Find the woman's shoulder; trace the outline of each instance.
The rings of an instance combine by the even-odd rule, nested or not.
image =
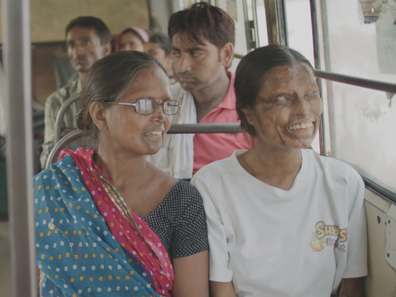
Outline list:
[[[359,183],[363,183],[360,174],[352,166],[345,162],[334,158],[329,156],[320,155],[316,152],[312,150],[306,149],[308,150],[304,150],[306,156],[309,156],[313,161],[313,166],[317,166],[323,171],[326,176],[336,180],[344,180],[348,182],[355,181]]]
[[[215,161],[203,167],[197,171],[192,180],[192,184],[194,185],[195,181],[199,179],[199,180],[203,180],[214,181],[219,179],[223,179],[225,176],[229,176],[229,174],[233,174],[236,168],[240,166],[236,158],[236,154],[234,152],[230,157],[220,160]]]
[[[167,196],[169,197],[169,196],[182,202],[190,203],[196,201],[201,201],[202,199],[197,189],[190,182],[181,179],[175,184]]]

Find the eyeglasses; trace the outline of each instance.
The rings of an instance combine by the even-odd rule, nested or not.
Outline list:
[[[114,105],[133,106],[138,114],[145,115],[150,115],[155,113],[159,105],[162,105],[162,107],[164,114],[169,115],[174,115],[178,113],[181,107],[179,101],[175,100],[167,100],[163,102],[159,102],[153,99],[147,98],[142,98],[144,99],[139,99],[135,102],[133,103],[119,102],[105,102],[105,103]]]

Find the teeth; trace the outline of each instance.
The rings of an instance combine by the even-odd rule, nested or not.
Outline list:
[[[162,135],[162,132],[160,131],[153,131],[155,132],[150,132],[144,133],[147,135]]]
[[[303,129],[305,129],[313,126],[312,122],[306,122],[308,123],[297,124],[289,127],[290,130]]]

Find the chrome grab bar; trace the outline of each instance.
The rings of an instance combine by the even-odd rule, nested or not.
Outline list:
[[[173,124],[167,134],[186,134],[209,133],[241,133],[242,131],[239,123],[217,123],[213,124]],[[78,129],[76,129],[64,136],[60,141],[56,142],[55,146],[51,151],[47,160],[45,168],[47,168],[52,163],[56,163],[59,153],[67,146],[73,142],[83,137],[84,137],[84,132]]]
[[[55,132],[54,143],[56,143],[61,139],[61,135],[63,122],[64,115],[71,104],[72,104],[80,98],[80,92],[69,97],[62,105],[57,114],[55,122]]]

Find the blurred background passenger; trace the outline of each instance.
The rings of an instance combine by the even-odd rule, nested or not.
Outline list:
[[[122,31],[117,38],[115,45],[115,52],[124,51],[137,51],[144,52],[144,47],[145,43],[149,41],[149,36],[147,32],[143,29],[138,27],[131,27]]]
[[[127,51],[111,54],[94,64],[84,85],[81,97],[81,108],[78,125],[92,141],[97,143],[96,148],[82,148],[62,151],[59,162],[51,165],[34,178],[35,190],[36,245],[37,265],[42,270],[41,296],[75,296],[79,295],[106,296],[135,296],[209,297],[208,268],[208,242],[205,215],[201,196],[190,183],[170,176],[147,162],[147,155],[156,153],[163,144],[165,136],[171,125],[171,117],[180,110],[179,103],[171,98],[166,71],[158,61],[145,53]]]
[[[104,22],[96,17],[88,16],[79,17],[71,21],[66,28],[66,41],[68,57],[72,66],[78,72],[78,79],[69,83],[49,96],[45,104],[45,119],[44,140],[40,157],[41,167],[45,168],[48,157],[55,144],[55,125],[56,117],[60,108],[67,99],[73,95],[81,92],[82,86],[90,69],[95,62],[105,56],[111,54],[111,35],[110,31]],[[70,105],[64,116],[63,126],[69,131],[77,127],[76,118],[80,108],[80,103],[78,100]]]
[[[167,71],[168,75],[171,84],[175,82],[174,77],[172,66],[172,58],[171,54],[172,50],[172,46],[169,38],[167,35],[160,33],[155,33],[150,37],[148,42],[144,46],[146,54],[147,53],[155,58],[164,66]]]
[[[309,61],[296,51],[279,45],[275,45],[257,49],[244,57],[236,69],[235,86],[238,112],[242,128],[257,139],[257,144],[249,150],[237,150],[231,157],[211,164],[203,168],[193,177],[192,182],[202,195],[207,216],[210,250],[210,276],[212,297],[243,297],[247,296],[258,297],[266,296],[327,297],[338,292],[341,297],[363,297],[363,277],[367,275],[367,235],[364,205],[364,184],[362,179],[352,167],[338,160],[320,155],[309,148],[320,126],[323,107],[313,68]]]

